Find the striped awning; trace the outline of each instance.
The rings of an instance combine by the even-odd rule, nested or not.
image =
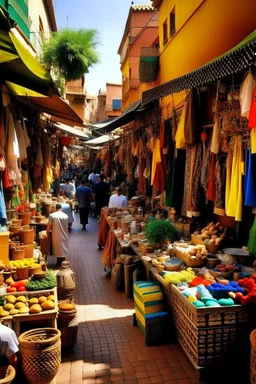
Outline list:
[[[196,70],[182,76],[169,81],[143,92],[142,97],[142,104],[145,104],[174,93],[178,93],[184,90],[195,88],[220,79],[226,76],[237,73],[248,68],[251,64],[255,63],[256,55],[256,31],[254,31],[235,47]]]

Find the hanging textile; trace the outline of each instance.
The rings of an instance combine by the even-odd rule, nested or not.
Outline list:
[[[0,183],[0,224],[2,225],[6,225],[7,220],[6,207],[4,198],[3,187],[2,180]]]
[[[216,155],[213,153],[211,154],[210,163],[210,170],[208,186],[207,191],[207,199],[214,202],[215,200],[216,193],[215,174],[216,159]]]
[[[249,71],[246,76],[240,88],[240,98],[241,116],[248,118],[253,100],[253,96],[256,82],[255,81],[251,72],[252,71]]]
[[[214,213],[218,215],[223,216],[225,215],[225,196],[226,176],[226,156],[220,156],[216,162],[215,170],[215,174],[216,194],[214,208]]]
[[[8,165],[8,170],[9,180],[11,184],[12,185],[16,185],[21,183],[21,175],[20,171],[18,167],[18,159],[20,155],[19,150],[19,145],[15,128],[13,117],[10,111],[9,107],[6,107],[6,130],[7,134],[6,147],[6,161]]]
[[[185,140],[185,122],[187,110],[188,105],[185,101],[184,105],[180,119],[176,132],[175,136],[176,148],[179,149],[185,148],[186,145]]]
[[[252,128],[250,133],[251,149],[252,154],[256,154],[256,127],[254,128]]]
[[[135,155],[136,157],[137,149],[137,142],[136,137],[134,132],[132,132],[131,145],[131,151],[134,157]]]
[[[21,121],[22,127],[24,134],[26,148],[28,148],[30,145],[30,140],[28,135],[26,126],[24,118],[22,117]]]
[[[227,177],[226,190],[226,212],[227,216],[235,217],[235,221],[242,221],[242,175],[244,172],[243,154],[242,143],[242,136],[234,136],[234,145],[231,174],[230,178],[230,163],[227,163],[227,176],[229,174],[229,180]],[[231,161],[229,157],[230,153],[229,152],[228,157],[229,162]]]
[[[207,193],[208,183],[209,183],[210,169],[211,149],[211,140],[212,138],[210,134],[209,134],[206,141],[204,142],[203,143],[203,149],[202,166],[203,164],[201,171],[201,185],[205,191],[205,193]]]
[[[254,128],[256,127],[256,86],[254,90],[252,102],[249,114],[248,127],[249,129]]]
[[[211,152],[215,154],[218,154],[220,150],[220,143],[221,135],[220,137],[221,126],[219,117],[216,117],[215,120],[213,130],[211,145]]]
[[[151,185],[155,184],[154,183],[154,180],[157,167],[157,163],[160,163],[161,161],[160,145],[160,141],[159,138],[153,137],[152,137],[149,142],[149,148],[151,149],[152,153],[152,158],[151,177]]]
[[[17,133],[18,142],[19,146],[20,160],[22,163],[26,158],[27,160],[27,154],[26,147],[27,149],[24,133],[22,126],[21,121],[17,120],[15,120],[15,124]]]
[[[244,186],[244,192],[245,198],[244,205],[246,206],[255,207],[256,205],[256,154],[252,154],[250,149],[246,150],[245,159],[245,165]]]
[[[43,190],[45,191],[49,191],[51,187],[51,184],[53,180],[53,177],[51,163],[51,150],[49,138],[47,134],[45,133],[43,137],[44,152],[43,169]]]

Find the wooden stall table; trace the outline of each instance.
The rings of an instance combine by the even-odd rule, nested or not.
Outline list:
[[[47,290],[35,291],[31,291],[11,293],[11,295],[17,296],[24,295],[29,299],[33,297],[36,297],[54,295],[54,300],[55,308],[51,310],[44,310],[40,313],[32,314],[27,313],[25,314],[19,314],[11,316],[6,317],[1,320],[5,325],[4,321],[12,321],[12,328],[15,332],[18,338],[20,334],[20,328],[22,322],[29,322],[33,326],[33,322],[40,321],[46,322],[49,327],[57,328],[58,301],[57,292],[57,287]],[[10,294],[7,293],[6,296]]]

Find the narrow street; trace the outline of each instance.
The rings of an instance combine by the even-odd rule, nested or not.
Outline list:
[[[123,292],[116,291],[109,278],[105,276],[104,269],[101,263],[102,251],[98,251],[97,244],[98,224],[97,219],[91,218],[86,231],[81,230],[78,214],[75,212],[75,222],[70,232],[69,251],[69,259],[76,278],[76,293],[75,298],[77,306],[79,322],[78,341],[73,353],[63,357],[61,367],[56,378],[56,384],[94,384],[105,384],[109,383],[124,384],[148,384],[152,383],[189,384],[194,384],[199,382],[196,374],[187,358],[178,344],[171,344],[155,347],[146,347],[144,337],[139,328],[133,326],[133,299],[127,300]]]

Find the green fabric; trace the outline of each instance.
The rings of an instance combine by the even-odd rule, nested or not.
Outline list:
[[[6,32],[0,29],[0,73],[1,81],[9,81],[43,95],[47,95],[53,86],[53,82],[49,73],[26,49],[16,37],[10,32]]]

